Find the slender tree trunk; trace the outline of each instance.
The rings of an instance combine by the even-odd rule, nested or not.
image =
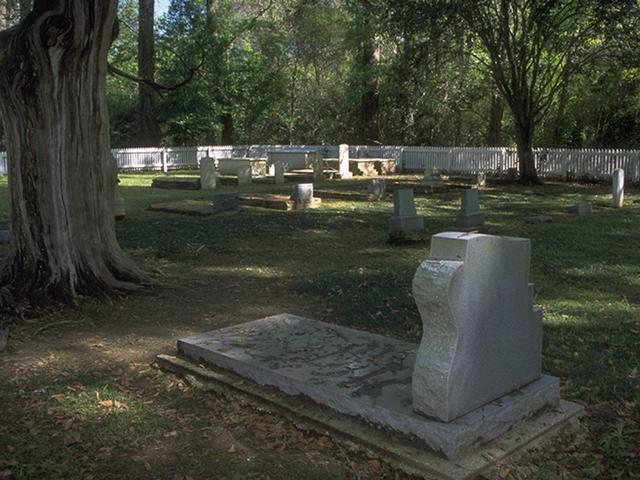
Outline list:
[[[0,33],[0,113],[7,136],[12,233],[8,254],[0,283],[9,287],[17,297],[40,301],[52,299],[72,302],[79,293],[100,296],[119,290],[128,290],[150,281],[122,252],[116,240],[113,206],[116,167],[110,155],[109,120],[105,94],[108,50],[111,42],[116,14],[116,0],[51,0],[37,3],[35,9],[16,29]]]
[[[138,58],[138,76],[149,81],[155,81],[154,29],[154,0],[139,0]],[[137,142],[138,146],[159,146],[161,139],[161,130],[158,122],[154,90],[148,85],[144,83],[138,83],[139,93],[139,129]]]
[[[489,115],[489,120],[486,141],[488,146],[493,147],[502,146],[502,124],[505,106],[503,100],[499,91],[494,86],[491,93],[491,99]]]

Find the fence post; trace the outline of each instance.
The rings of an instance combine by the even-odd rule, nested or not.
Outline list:
[[[166,148],[162,148],[161,151],[161,167],[163,172],[166,173],[168,172],[168,169],[166,161]]]

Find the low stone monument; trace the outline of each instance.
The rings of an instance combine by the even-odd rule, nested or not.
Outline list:
[[[385,197],[386,192],[387,184],[386,180],[380,179],[373,179],[368,182],[367,187],[367,197],[368,201],[378,201]]]
[[[215,160],[209,157],[205,157],[200,160],[200,181],[202,190],[214,190],[217,188],[218,178],[218,174],[216,170]]]
[[[480,210],[479,203],[479,191],[476,189],[466,189],[462,191],[462,203],[461,210],[455,219],[454,224],[457,228],[466,229],[471,229],[479,227],[483,225],[485,220],[485,214]]]
[[[413,294],[423,321],[423,335],[416,359],[412,380],[414,410],[430,417],[449,422],[487,403],[540,378],[541,373],[542,325],[542,310],[532,306],[533,286],[529,283],[530,243],[528,239],[448,232],[432,236],[430,256],[419,267],[413,280]]]
[[[294,201],[295,208],[303,208],[312,204],[314,200],[314,186],[311,182],[307,184],[299,184],[295,185],[292,194],[290,198]]]
[[[352,178],[353,174],[350,170],[349,165],[350,158],[349,151],[349,145],[345,144],[341,144],[339,147],[339,178],[343,179]]]
[[[588,215],[592,214],[592,204],[589,202],[582,203],[567,207],[566,211],[571,214],[580,215]]]
[[[277,404],[343,432],[351,433],[368,446],[379,430],[400,432],[391,443],[387,432],[375,445],[395,459],[401,456],[414,468],[419,465],[434,478],[467,480],[524,446],[554,433],[582,412],[581,406],[559,400],[559,379],[541,374],[542,311],[532,305],[533,287],[529,282],[530,243],[528,239],[450,232],[432,236],[430,255],[419,265],[413,280],[413,292],[423,324],[423,338],[419,345],[288,314],[281,314],[179,340],[178,351],[194,362],[220,367],[261,384],[279,388]],[[354,421],[343,416],[333,423],[334,412],[327,414],[324,406],[374,424],[371,428],[362,423],[350,429]],[[425,452],[417,442],[421,442],[453,462]],[[239,386],[238,377],[231,376],[222,382]],[[228,374],[215,372],[217,382]],[[317,402],[313,408],[301,395]],[[260,397],[260,388],[247,390]],[[265,393],[263,398],[273,399],[273,393]]]
[[[394,211],[393,215],[389,220],[389,236],[388,241],[392,243],[419,240],[421,235],[424,231],[424,221],[422,217],[417,216],[414,198],[414,193],[413,189],[398,189],[394,191]]]
[[[613,208],[622,208],[624,204],[624,169],[616,169],[612,176],[612,191],[613,197],[612,204]]]
[[[213,206],[216,213],[225,212],[235,212],[239,211],[240,206],[239,195],[237,192],[226,192],[224,193],[215,193],[213,197]]]

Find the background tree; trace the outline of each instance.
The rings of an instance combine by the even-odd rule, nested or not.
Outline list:
[[[71,302],[79,294],[104,295],[117,290],[132,289],[149,279],[122,252],[117,242],[112,208],[116,175],[116,168],[110,154],[109,121],[105,93],[108,49],[111,43],[116,15],[116,0],[53,0],[36,3],[34,8],[17,27],[0,33],[0,113],[7,136],[12,235],[0,283],[18,296],[38,300],[57,299]]]
[[[155,63],[154,0],[139,0],[138,45],[138,77],[155,83]],[[156,107],[155,97],[156,93],[149,83],[139,82],[138,87],[139,104],[138,108],[139,120],[139,125],[137,142],[139,146],[159,146],[161,139],[161,134]]]

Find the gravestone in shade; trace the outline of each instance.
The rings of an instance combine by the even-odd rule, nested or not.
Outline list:
[[[588,215],[592,214],[592,205],[590,202],[582,203],[567,207],[566,211],[571,214],[580,215]]]
[[[237,192],[227,192],[223,193],[215,193],[213,197],[213,207],[216,212],[233,212],[238,211],[240,206],[239,195]]]
[[[459,228],[469,229],[478,227],[484,224],[485,214],[480,211],[479,202],[479,191],[476,189],[466,189],[462,191],[462,205],[461,210],[455,219],[454,225]]]
[[[343,179],[351,178],[353,175],[349,168],[349,163],[350,159],[349,154],[349,145],[345,144],[341,144],[339,147],[339,177]]]
[[[318,153],[313,153],[309,155],[309,161],[311,165],[313,172],[313,178],[314,182],[322,182],[325,180],[324,169],[324,160],[322,156]]]
[[[276,160],[272,167],[273,168],[274,182],[276,184],[283,184],[285,181],[285,173],[286,167],[284,161]]]
[[[541,377],[542,311],[532,306],[533,286],[529,281],[531,247],[529,239],[451,232],[432,236],[430,255],[419,267],[413,280],[413,293],[422,319],[424,335],[417,353],[412,382],[414,411],[447,423]]]
[[[114,197],[114,216],[116,221],[123,220],[126,216],[126,208],[125,199],[116,193]]]
[[[612,180],[613,208],[622,208],[624,203],[624,169],[616,169],[612,176]]]
[[[436,167],[431,169],[425,169],[423,178],[420,184],[428,189],[429,188],[442,185],[443,183],[440,172]]]
[[[422,217],[417,216],[414,199],[414,193],[413,189],[398,189],[394,191],[394,211],[393,215],[389,220],[389,241],[393,242],[416,239],[416,234],[424,232],[424,221]]]
[[[314,200],[313,186],[312,182],[307,184],[299,184],[295,185],[292,193],[291,198],[294,201],[296,208],[302,208],[311,204]]]
[[[248,185],[252,183],[252,173],[251,166],[247,164],[248,165],[242,165],[238,166],[237,171],[237,182],[239,186],[244,185]]]
[[[10,237],[10,230],[6,229],[0,229],[0,244],[5,244],[9,243]]]
[[[508,168],[507,171],[507,179],[513,181],[517,180],[518,178],[518,169],[516,168]]]
[[[214,158],[207,157],[200,159],[200,170],[201,190],[212,190],[216,189],[218,181],[218,174],[216,170],[215,162]]]
[[[486,173],[482,172],[478,172],[476,175],[476,179],[475,182],[477,187],[480,188],[484,188],[486,185]]]
[[[368,182],[367,186],[368,200],[371,201],[378,201],[385,197],[386,190],[387,184],[386,180],[380,179],[373,179]]]

